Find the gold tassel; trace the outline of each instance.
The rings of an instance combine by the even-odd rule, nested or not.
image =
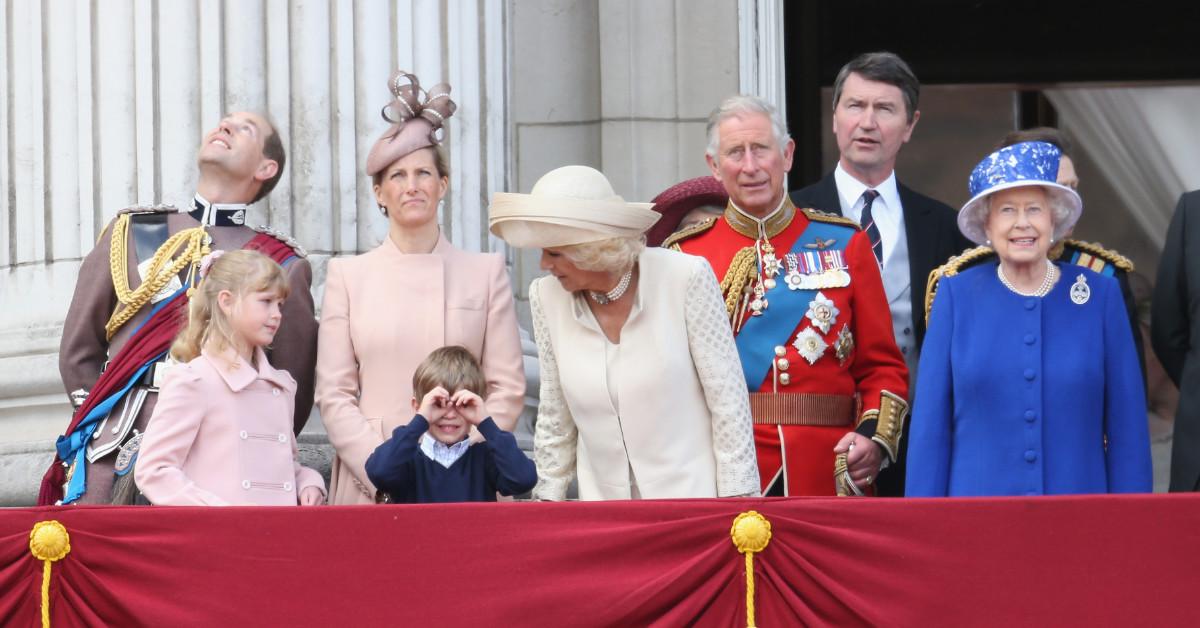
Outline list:
[[[41,589],[41,616],[43,628],[50,628],[50,603],[49,599],[50,581],[53,562],[60,560],[71,552],[69,535],[65,527],[56,520],[37,522],[31,531],[29,544],[32,555],[37,559],[43,561],[43,573]]]
[[[756,511],[751,510],[740,514],[734,519],[731,531],[732,540],[737,550],[745,555],[747,628],[755,628],[755,612],[754,595],[755,585],[753,567],[753,555],[764,550],[771,538],[771,526],[769,521]]]

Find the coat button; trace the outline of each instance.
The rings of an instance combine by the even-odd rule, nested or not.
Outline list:
[[[787,370],[790,366],[790,362],[785,358],[780,358],[776,360],[777,365],[780,370]]]
[[[248,490],[251,486],[251,482],[248,480],[243,480],[241,483],[242,488]]]
[[[775,356],[782,357],[786,355],[786,348],[781,345],[774,348]]]
[[[1027,299],[1024,304],[1025,309],[1030,311],[1034,310],[1037,306],[1037,299]]]
[[[903,329],[903,334],[906,335],[910,335],[911,333],[911,328],[907,328],[907,327]]]
[[[1031,464],[1037,460],[1037,453],[1033,450],[1027,450],[1024,455],[1024,459]]]
[[[1027,345],[1033,345],[1036,341],[1036,337],[1032,334],[1026,334],[1024,337],[1024,343]]]
[[[248,434],[247,431],[243,430],[239,432],[239,436],[242,440],[246,440],[248,438]]]
[[[279,388],[272,388],[272,392],[273,396],[279,396],[280,392]]]
[[[781,373],[779,376],[779,383],[786,386],[790,384],[790,375],[787,373]]]
[[[1036,372],[1032,369],[1025,369],[1023,374],[1025,379],[1028,381],[1033,381],[1036,376]]]
[[[1024,414],[1024,419],[1028,422],[1033,423],[1036,419],[1036,412],[1032,410],[1026,410]]]
[[[280,443],[284,443],[288,442],[287,436],[285,434],[281,433],[279,434],[278,435],[278,440]]]
[[[290,482],[285,482],[283,485],[283,490],[288,491],[292,490],[292,483]]]

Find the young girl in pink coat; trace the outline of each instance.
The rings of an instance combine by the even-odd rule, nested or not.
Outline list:
[[[202,278],[189,302],[189,320],[170,350],[178,363],[169,371],[143,438],[134,472],[137,487],[153,505],[318,505],[325,502],[325,482],[315,470],[301,466],[292,427],[296,383],[290,374],[271,367],[264,352],[281,324],[280,308],[289,291],[283,268],[261,253],[244,250],[213,254],[201,267]]]

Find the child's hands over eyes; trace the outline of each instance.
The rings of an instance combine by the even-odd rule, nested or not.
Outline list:
[[[426,393],[421,402],[418,411],[428,422],[432,422],[440,418],[445,414],[445,409],[452,403],[450,394],[444,387],[438,386]]]
[[[460,415],[471,425],[478,426],[481,422],[486,417],[482,399],[478,395],[468,390],[464,389],[458,391],[451,397],[451,401],[456,407]]]

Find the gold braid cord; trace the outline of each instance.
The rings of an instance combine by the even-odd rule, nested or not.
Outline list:
[[[41,624],[44,628],[49,628],[51,624],[50,615],[50,592],[52,568],[52,564],[66,557],[71,552],[70,541],[70,535],[64,526],[56,520],[50,520],[36,523],[30,533],[29,549],[34,558],[43,562],[43,573],[40,590]]]
[[[752,628],[756,627],[755,616],[755,585],[753,565],[753,558],[755,554],[763,551],[769,543],[772,535],[770,522],[758,512],[751,510],[739,514],[734,520],[731,530],[732,540],[737,550],[744,555],[746,586],[746,605],[747,627]]]
[[[734,256],[725,275],[720,284],[720,288],[725,296],[726,309],[732,324],[736,325],[736,319],[739,301],[741,300],[746,287],[757,273],[757,263],[755,247],[745,247]]]
[[[1130,259],[1114,250],[1105,248],[1096,243],[1072,239],[1066,239],[1061,241],[1056,248],[1060,252],[1051,259],[1056,259],[1062,256],[1063,250],[1067,245],[1101,259],[1119,269],[1129,273],[1133,272],[1135,267]]]
[[[110,253],[110,271],[118,303],[106,326],[106,338],[110,340],[120,328],[169,283],[171,279],[190,266],[190,272],[194,273],[202,257],[209,252],[204,227],[197,227],[180,231],[172,235],[155,253],[146,274],[147,279],[136,289],[131,290],[128,282],[127,267],[128,255],[127,246],[130,215],[122,214],[116,221],[112,230]]]

